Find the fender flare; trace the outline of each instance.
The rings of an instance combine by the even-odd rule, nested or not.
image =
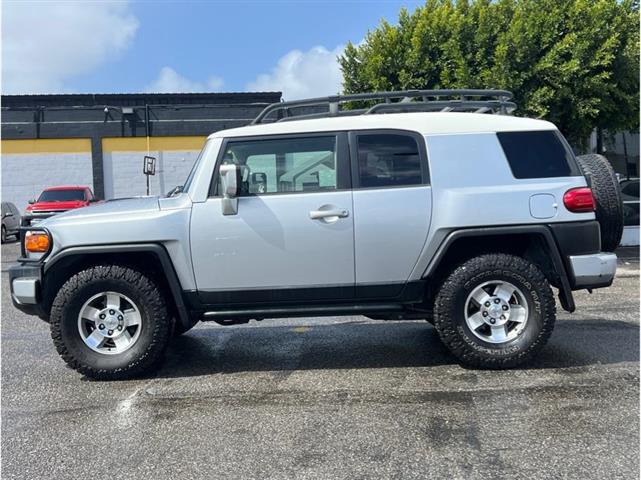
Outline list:
[[[75,256],[79,256],[120,253],[151,253],[157,256],[166,279],[178,313],[178,320],[187,328],[193,326],[193,320],[186,307],[183,295],[183,291],[172,262],[166,250],[162,245],[154,243],[145,243],[141,244],[94,245],[72,247],[66,248],[56,253],[44,263],[43,272],[44,275],[57,263],[64,258]]]
[[[437,268],[440,264],[448,249],[457,239],[468,237],[479,237],[484,236],[530,234],[538,235],[544,240],[548,247],[550,252],[550,258],[561,283],[559,290],[559,299],[564,310],[570,312],[574,312],[576,308],[566,267],[558,246],[552,233],[548,227],[544,225],[531,225],[505,226],[474,228],[468,228],[455,230],[449,233],[439,246],[435,254],[423,274],[423,278],[430,276]]]

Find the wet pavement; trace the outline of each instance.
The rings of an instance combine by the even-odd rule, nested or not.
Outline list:
[[[589,294],[576,291],[577,311],[571,315],[561,311],[552,339],[535,362],[525,368],[498,372],[461,368],[442,346],[433,327],[422,321],[381,322],[359,317],[284,319],[227,327],[204,323],[172,343],[161,370],[154,377],[122,382],[94,382],[65,367],[54,350],[46,323],[14,310],[9,300],[6,266],[17,254],[16,244],[3,248],[2,299],[2,479],[150,478],[159,479],[204,478],[246,479],[485,478],[639,478],[639,297],[638,260],[632,255],[612,287]]]

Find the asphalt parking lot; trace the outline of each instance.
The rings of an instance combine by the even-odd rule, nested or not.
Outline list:
[[[578,311],[571,315],[561,311],[553,337],[536,362],[526,368],[500,372],[468,370],[459,366],[440,343],[434,329],[427,322],[375,322],[362,317],[279,320],[230,327],[202,324],[172,344],[162,369],[155,377],[132,381],[105,383],[86,380],[63,365],[52,345],[47,324],[14,310],[9,299],[6,267],[19,254],[16,243],[2,249],[2,479],[150,478],[159,479],[204,478],[280,479],[481,478],[639,478],[639,297],[638,258],[629,252],[612,289],[576,294]]]

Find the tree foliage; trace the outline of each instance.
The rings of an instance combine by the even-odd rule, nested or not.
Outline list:
[[[342,69],[344,93],[384,90],[455,88],[498,88],[513,91],[518,107],[516,114],[542,118],[555,122],[574,145],[582,146],[594,127],[613,130],[639,128],[639,4],[637,0],[429,0],[412,13],[402,8],[396,25],[383,21],[358,45],[349,43],[339,61]]]

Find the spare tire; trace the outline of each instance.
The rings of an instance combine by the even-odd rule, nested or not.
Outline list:
[[[601,247],[603,251],[614,251],[619,245],[623,232],[624,221],[623,216],[623,204],[619,184],[615,173],[610,163],[604,156],[596,154],[589,154],[576,157],[577,161],[583,174],[591,179],[591,187],[596,205],[595,216],[600,225],[601,239]]]

